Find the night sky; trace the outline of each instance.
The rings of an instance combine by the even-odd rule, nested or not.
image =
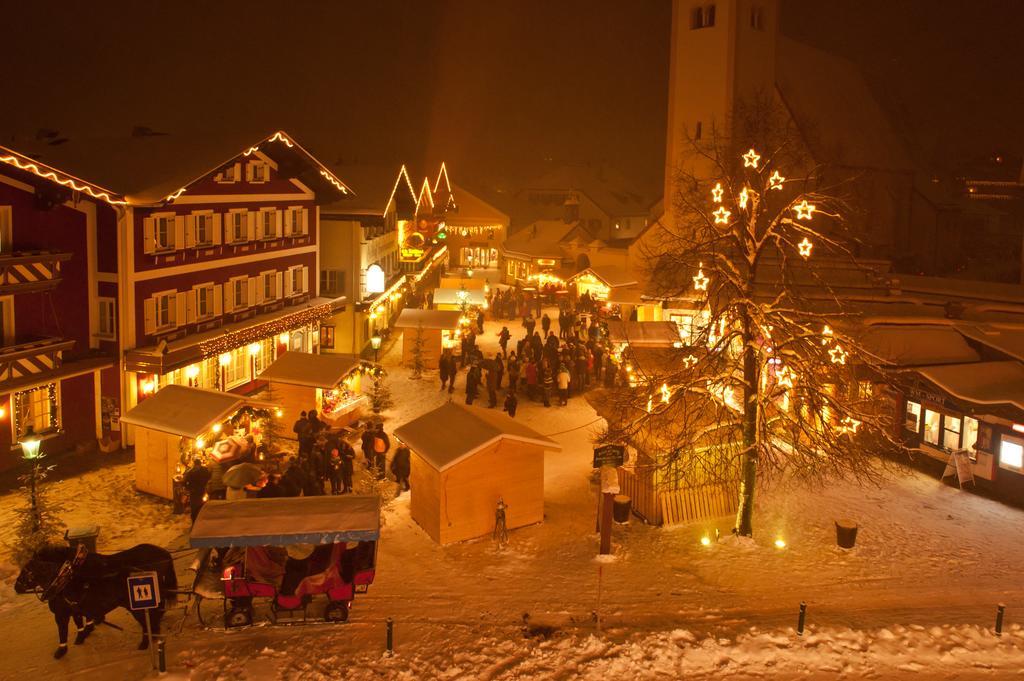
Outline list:
[[[629,2],[475,1],[311,2],[29,2],[4,0],[0,5],[4,19],[4,104],[0,109],[0,140],[50,127],[67,136],[127,134],[136,124],[177,134],[239,126],[288,130],[325,161],[410,161],[414,166],[446,158],[466,184],[480,186],[542,169],[544,161],[608,161],[633,175],[640,187],[656,195],[661,183],[666,114],[670,2],[663,0]],[[962,155],[1024,151],[1021,27],[1024,23],[1024,2],[892,0],[783,0],[782,30],[788,35],[854,59],[926,158],[943,164]]]

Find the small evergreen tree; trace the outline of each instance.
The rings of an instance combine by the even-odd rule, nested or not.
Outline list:
[[[262,435],[264,444],[268,455],[275,453],[277,449],[277,444],[284,436],[284,427],[279,416],[279,407],[273,407],[268,410],[268,414],[264,419]],[[263,397],[272,404],[277,405],[279,397],[271,381],[268,385]]]
[[[374,414],[378,415],[394,406],[390,390],[386,382],[386,377],[382,372],[373,377],[373,385],[371,393],[371,408]]]
[[[420,379],[425,368],[424,355],[424,348],[426,341],[424,337],[422,324],[418,324],[414,338],[412,347],[413,371],[411,378],[415,380]]]
[[[24,565],[39,549],[60,539],[63,533],[64,525],[58,517],[64,508],[59,502],[48,498],[49,486],[43,483],[54,466],[44,467],[33,461],[29,473],[19,476],[20,488],[25,497],[25,504],[15,510],[15,528],[14,541],[6,547],[17,565]]]

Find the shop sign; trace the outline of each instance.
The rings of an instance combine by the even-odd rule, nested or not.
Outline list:
[[[943,394],[926,390],[922,388],[913,387],[908,390],[908,395],[913,401],[922,402],[930,402],[939,406],[955,409],[956,407]]]
[[[383,270],[379,265],[373,264],[368,267],[365,272],[365,286],[367,294],[383,293],[385,289],[385,274]]]
[[[625,446],[618,444],[609,444],[593,448],[593,468],[597,469],[603,466],[623,466],[625,459]]]
[[[950,458],[943,473],[942,478],[948,477],[955,472],[961,489],[967,483],[974,484],[974,476],[972,466],[967,452],[963,450],[956,450],[951,453]]]

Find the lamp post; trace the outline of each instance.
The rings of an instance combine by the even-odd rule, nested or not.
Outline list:
[[[39,437],[35,434],[34,427],[30,424],[24,434],[19,440],[25,460],[31,463],[30,482],[30,503],[33,525],[33,532],[38,532],[40,528],[40,521],[37,498],[37,484],[40,456],[39,452],[41,441]]]
[[[382,339],[379,333],[375,332],[370,340],[371,346],[374,351],[374,362],[378,364],[378,355],[379,349],[381,345]]]

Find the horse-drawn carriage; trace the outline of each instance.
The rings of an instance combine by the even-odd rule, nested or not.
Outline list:
[[[248,626],[254,621],[254,601],[267,599],[273,623],[316,621],[345,622],[356,593],[366,592],[375,575],[377,542],[380,531],[380,501],[378,496],[340,495],[207,502],[199,514],[190,534],[190,546],[201,549],[193,565],[196,573],[192,589],[200,622],[204,624],[202,600],[222,599],[225,627]]]

